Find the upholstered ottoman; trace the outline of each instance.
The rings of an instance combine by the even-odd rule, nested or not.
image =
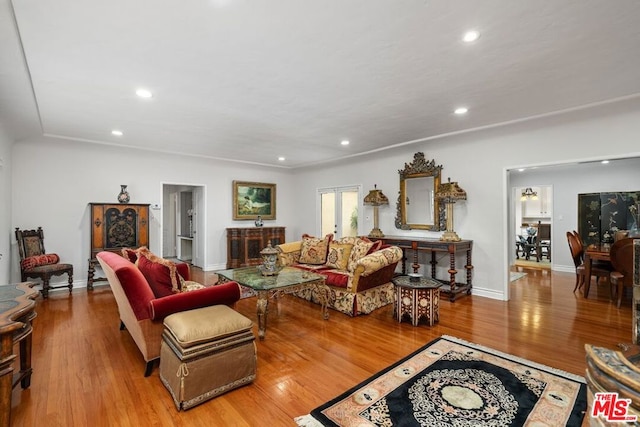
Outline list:
[[[160,378],[171,394],[178,410],[186,410],[228,391],[252,382],[256,376],[256,353],[255,338],[252,331],[252,321],[225,305],[217,305],[173,314],[165,318],[160,357]]]

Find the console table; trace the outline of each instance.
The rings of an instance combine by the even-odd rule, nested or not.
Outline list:
[[[0,427],[9,426],[11,421],[11,397],[13,388],[20,382],[23,389],[29,388],[32,370],[31,366],[32,330],[31,321],[36,317],[34,300],[39,292],[33,289],[34,283],[27,282],[14,285],[8,285],[0,286],[0,418]],[[13,362],[17,358],[13,351],[15,343],[19,343],[20,371],[14,376]]]
[[[409,236],[387,236],[380,238],[385,244],[397,246],[403,249],[404,253],[402,263],[402,275],[406,274],[406,250],[413,250],[413,272],[417,273],[420,267],[418,260],[418,251],[431,252],[431,277],[436,279],[436,267],[437,265],[436,256],[438,252],[449,253],[449,281],[439,280],[444,284],[440,290],[442,294],[448,295],[451,302],[454,302],[458,296],[464,293],[468,295],[471,293],[472,285],[472,272],[473,268],[472,259],[472,251],[473,241],[469,240],[463,240],[455,242],[442,241],[438,239],[418,238],[413,238]],[[456,254],[466,252],[466,283],[456,282]]]

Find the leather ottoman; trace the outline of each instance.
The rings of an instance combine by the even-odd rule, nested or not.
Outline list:
[[[217,305],[173,314],[165,318],[161,348],[159,376],[161,380],[169,391],[178,410],[185,410],[236,388],[252,382],[256,376],[256,353],[255,338],[252,331],[253,322],[226,305]]]

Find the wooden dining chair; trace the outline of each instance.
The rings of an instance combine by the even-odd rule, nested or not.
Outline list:
[[[537,262],[541,261],[544,256],[550,261],[551,259],[551,224],[542,224],[539,220],[538,225],[538,232],[536,238],[536,250]]]
[[[566,234],[568,243],[575,268],[576,276],[576,281],[573,292],[579,289],[581,289],[585,282],[584,248],[582,241],[576,232],[567,231]],[[591,274],[597,277],[596,283],[601,278],[609,278],[610,274],[612,270],[611,267],[604,263],[596,262],[592,262]]]
[[[573,292],[582,287],[585,273],[584,274],[583,253],[584,252],[581,243],[572,232],[568,231],[567,230],[566,235],[572,259],[574,264],[576,276],[576,280]]]
[[[633,284],[633,238],[624,238],[617,241],[612,245],[610,253],[613,270],[610,275],[612,290],[612,296],[614,290],[617,297],[617,307],[621,307],[621,301],[625,286],[630,288]]]

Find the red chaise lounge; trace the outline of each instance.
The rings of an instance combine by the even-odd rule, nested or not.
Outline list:
[[[137,266],[124,257],[112,252],[99,252],[97,258],[107,278],[117,303],[121,322],[120,329],[127,329],[139,348],[146,362],[145,376],[149,376],[153,369],[154,362],[159,359],[162,339],[163,321],[166,316],[178,312],[209,306],[222,304],[232,306],[240,299],[240,289],[236,281],[186,292],[174,293],[168,296],[156,297],[149,283]],[[184,280],[189,280],[189,264],[176,264],[177,269]]]

